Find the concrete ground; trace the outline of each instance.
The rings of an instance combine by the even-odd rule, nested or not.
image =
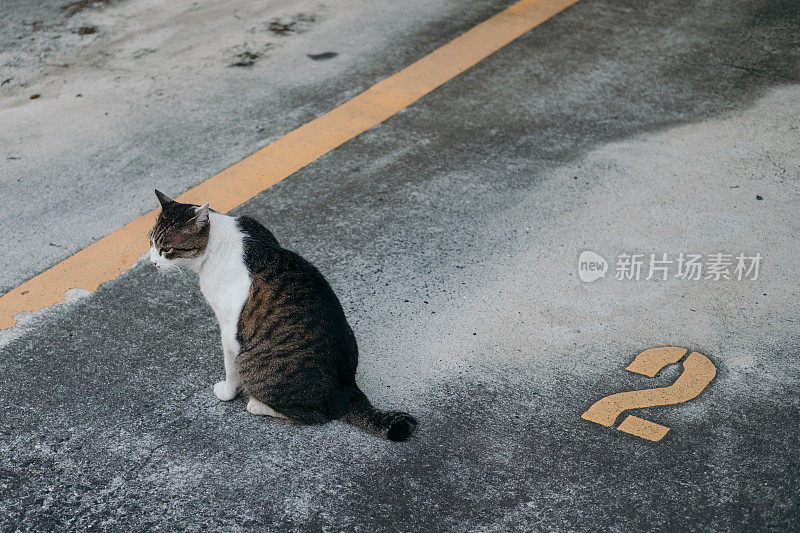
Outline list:
[[[302,428],[250,416],[242,398],[223,405],[210,389],[223,372],[216,322],[191,275],[165,278],[143,262],[88,297],[37,314],[5,334],[0,355],[0,530],[174,529],[338,531],[797,531],[800,527],[800,369],[799,213],[800,7],[796,1],[679,2],[583,0],[379,126],[361,135],[233,211],[264,221],[284,245],[314,261],[338,292],[360,344],[359,384],[378,406],[410,410],[421,422],[417,435],[403,445],[381,441],[339,422]],[[282,4],[128,1],[94,4],[70,16],[54,1],[9,2],[0,55],[1,93],[2,283],[8,290],[153,207],[153,185],[175,195],[443,44],[511,2],[312,3]],[[674,364],[652,379],[624,370],[639,352],[657,346],[680,346],[703,353],[716,365],[717,376],[696,399],[675,405],[637,409],[635,415],[671,429],[656,443],[581,419],[588,406],[611,393],[671,385],[682,371]],[[621,254],[761,254],[757,280],[679,279],[623,280],[615,280],[617,257]],[[610,262],[606,277],[587,284],[578,279],[578,255],[590,249]],[[66,67],[38,65],[40,32],[64,33],[54,54]],[[227,52],[245,41],[260,56],[251,67],[229,67]],[[226,22],[217,37],[204,25],[240,9],[244,16]],[[268,28],[276,19],[297,29],[281,36]],[[306,57],[327,50],[339,55],[326,61]],[[97,32],[81,36],[69,30],[93,24]]]

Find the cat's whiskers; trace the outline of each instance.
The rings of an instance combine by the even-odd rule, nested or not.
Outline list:
[[[182,280],[188,282],[189,278],[183,268],[177,267],[175,267],[175,269],[178,273]]]
[[[182,270],[178,265],[170,264],[163,265],[157,266],[158,271],[162,274],[169,277],[181,277],[185,281],[189,281],[185,274]]]

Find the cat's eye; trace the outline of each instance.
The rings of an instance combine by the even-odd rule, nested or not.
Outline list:
[[[159,249],[159,253],[163,255],[165,255],[173,251],[173,248],[163,248],[163,247]]]

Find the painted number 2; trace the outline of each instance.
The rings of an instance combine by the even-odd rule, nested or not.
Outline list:
[[[679,404],[697,397],[708,385],[716,375],[716,367],[705,355],[693,351],[683,362],[683,372],[671,386],[667,387],[616,393],[603,398],[595,403],[580,417],[607,427],[613,426],[620,414],[627,410],[648,407]],[[679,362],[689,350],[679,347],[657,347],[640,352],[626,370],[653,378],[659,371],[668,365]],[[629,414],[616,429],[655,442],[659,441],[666,435],[670,428]]]

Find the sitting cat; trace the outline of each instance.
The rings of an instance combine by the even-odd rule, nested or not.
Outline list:
[[[271,232],[252,218],[228,216],[211,211],[208,204],[201,206],[176,202],[156,189],[162,211],[149,235],[151,243],[150,259],[159,269],[185,266],[198,273],[201,291],[214,311],[220,324],[226,379],[215,384],[214,393],[222,401],[233,400],[242,388],[250,397],[246,408],[250,413],[288,419],[301,424],[316,424],[335,419],[343,420],[374,434],[395,441],[403,441],[411,435],[418,423],[410,414],[397,411],[382,411],[374,408],[355,382],[358,352],[355,338],[338,299],[321,273],[301,256],[281,247]]]

